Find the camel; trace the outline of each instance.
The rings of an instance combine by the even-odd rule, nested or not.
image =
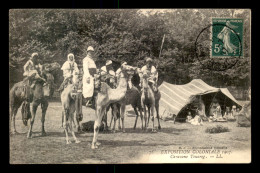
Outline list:
[[[143,76],[143,85],[141,98],[141,102],[144,112],[145,125],[145,129],[147,129],[148,128],[150,115],[153,123],[152,130],[152,132],[156,132],[156,130],[154,128],[154,108],[156,109],[158,122],[158,129],[161,129],[159,118],[159,102],[161,95],[158,89],[157,88],[155,83],[151,83],[153,84],[151,86],[148,81],[148,76],[149,75],[145,74]],[[147,117],[147,113],[146,106],[148,110],[148,120]]]
[[[43,86],[43,81],[41,80],[36,81],[34,89],[31,89],[29,85],[29,81],[35,76],[27,77],[22,81],[17,83],[11,88],[10,93],[10,108],[11,120],[13,128],[11,132],[12,134],[16,134],[17,133],[15,125],[15,117],[20,106],[23,104],[22,109],[22,116],[24,125],[27,126],[29,119],[29,128],[27,136],[27,138],[32,138],[32,129],[34,122],[38,106],[41,104],[42,114],[41,123],[42,121],[42,131],[41,133],[43,137],[44,135],[45,137],[46,133],[44,128],[45,116],[48,106],[48,100],[47,100],[52,94],[54,90],[54,78],[52,74],[50,72],[55,70],[61,67],[56,64],[58,63],[53,63],[49,65],[53,68],[48,70],[44,70],[43,74],[46,78],[46,84],[47,85]],[[31,114],[30,107],[30,103],[32,103],[32,117]]]
[[[103,116],[102,122],[104,125],[104,131],[107,131],[108,130],[107,121],[107,113],[110,109],[111,107],[112,112],[111,110],[112,114],[112,117],[116,116],[118,114],[118,110],[120,110],[120,108],[118,109],[117,103],[111,103],[111,104],[107,106],[104,117]],[[102,80],[100,79],[102,81],[103,81],[109,85],[112,89],[115,89],[116,87],[115,76],[110,76],[112,75],[108,74],[104,76],[102,76],[103,78]],[[110,122],[110,126],[111,128],[111,124]]]
[[[112,121],[114,120],[114,124],[112,130],[115,134],[115,127],[117,119],[120,119],[120,111],[119,111],[122,104],[125,108],[126,105],[131,105],[135,112],[136,116],[136,118],[135,123],[133,128],[135,129],[136,127],[137,121],[139,116],[138,111],[140,112],[140,116],[142,121],[142,125],[141,127],[143,130],[143,119],[141,101],[141,94],[137,87],[137,86],[139,83],[138,81],[138,84],[127,90],[125,98],[118,102],[114,103],[113,103],[107,107],[107,109],[106,113],[107,113],[110,108],[112,109],[112,116],[110,122],[110,129],[112,125]],[[136,69],[134,75],[129,76],[130,80],[135,74],[135,78],[136,76],[140,77]],[[121,129],[120,122],[119,120],[118,122],[118,127],[119,131]],[[107,114],[105,114],[104,118],[105,117],[106,117],[104,121],[106,122],[107,120]],[[118,81],[120,81],[120,75],[118,80],[117,78]],[[111,86],[114,87],[116,87],[116,85]]]
[[[73,127],[72,124],[73,122],[75,126],[75,120],[77,124],[76,128],[78,129],[79,125],[78,123],[78,119],[74,119],[76,118],[74,115],[74,114],[76,110],[76,106],[75,102],[76,98],[77,98],[75,93],[73,92],[75,89],[75,85],[73,84],[68,84],[66,88],[61,92],[62,113],[62,126],[64,129],[66,136],[66,143],[69,144],[71,143],[68,136],[68,128],[69,128],[73,137],[75,141],[75,143],[80,143],[80,141],[76,138],[74,130],[75,127]]]
[[[122,65],[121,68],[122,70],[120,78],[119,83],[116,89],[113,89],[109,87],[106,83],[102,82],[100,92],[98,92],[96,102],[96,119],[94,125],[94,134],[92,143],[91,148],[93,149],[98,148],[99,142],[97,142],[97,137],[99,132],[99,128],[107,107],[109,105],[112,103],[115,103],[120,101],[125,98],[126,93],[127,89],[127,82],[129,78],[130,75],[133,74],[136,69],[137,68],[127,65]],[[123,133],[125,131],[124,126],[124,122],[125,106],[121,106],[120,110],[121,112],[121,117]]]
[[[133,129],[137,128],[136,127],[137,121],[140,113],[141,120],[142,124],[141,128],[143,129],[143,117],[142,113],[141,98],[141,94],[139,90],[134,86],[131,86],[133,87],[129,90],[127,90],[125,98],[119,102],[114,104],[112,108],[112,119],[111,117],[110,128],[113,120],[114,120],[114,125],[112,129],[114,133],[115,131],[116,120],[119,118],[120,118],[120,112],[118,111],[123,104],[123,106],[127,105],[131,105],[135,112],[136,116],[135,124],[134,125]],[[120,129],[120,120],[118,123],[118,129]],[[139,114],[138,112],[139,110]]]

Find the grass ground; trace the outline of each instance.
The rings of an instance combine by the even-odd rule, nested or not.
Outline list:
[[[132,130],[136,118],[132,116],[126,116],[125,121],[126,133],[119,132],[113,133],[100,133],[98,138],[101,145],[98,149],[94,150],[90,148],[93,135],[93,132],[79,134],[75,134],[81,142],[78,144],[74,143],[67,145],[65,141],[65,134],[61,128],[61,104],[58,102],[51,102],[47,111],[45,125],[47,136],[40,136],[41,128],[41,111],[39,106],[33,128],[33,139],[27,139],[26,134],[28,127],[24,126],[22,122],[20,109],[16,117],[16,126],[19,134],[15,135],[10,135],[10,163],[16,164],[52,163],[50,164],[62,163],[138,163],[142,157],[148,153],[154,152],[159,152],[162,150],[173,150],[183,146],[192,147],[227,147],[233,151],[249,151],[251,147],[251,128],[245,128],[237,127],[235,122],[210,123],[205,122],[203,126],[196,126],[186,123],[174,123],[161,121],[162,129],[156,133],[152,133],[151,130],[147,132],[142,132],[140,118],[138,121],[136,130]],[[205,128],[220,124],[230,129],[229,132],[214,134],[205,133]],[[84,107],[83,112],[84,115],[83,122],[95,119],[94,111]],[[110,123],[110,111],[107,118]],[[157,119],[154,124],[157,128]],[[151,122],[149,126],[151,129]]]

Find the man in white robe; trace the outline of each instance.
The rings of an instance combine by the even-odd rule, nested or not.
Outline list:
[[[26,63],[24,66],[24,71],[23,76],[28,77],[34,76],[33,80],[32,78],[30,82],[31,84],[31,88],[34,88],[37,78],[38,79],[42,80],[44,83],[44,85],[46,81],[42,76],[41,78],[39,71],[40,73],[42,69],[42,65],[38,63],[40,62],[39,61],[38,57],[39,59],[38,53],[33,53],[30,58]]]
[[[62,91],[70,81],[72,84],[73,80],[72,82],[72,77],[78,74],[79,72],[79,70],[76,62],[75,61],[74,55],[71,52],[69,55],[68,53],[67,60],[63,65],[61,69],[62,71],[63,69],[63,74],[64,80],[60,87],[58,91]]]
[[[147,57],[146,60],[146,65],[145,65],[141,68],[141,72],[139,73],[141,86],[142,88],[143,76],[144,74],[148,75],[148,81],[152,83],[155,83],[157,87],[158,75],[158,73],[156,69],[152,64],[153,62],[151,58]]]
[[[92,99],[94,91],[94,74],[96,74],[97,70],[96,65],[93,59],[94,51],[93,47],[91,46],[89,46],[87,50],[87,55],[83,60],[83,77],[82,81],[83,85],[83,89],[82,93],[84,98],[86,102],[86,107],[89,101]]]

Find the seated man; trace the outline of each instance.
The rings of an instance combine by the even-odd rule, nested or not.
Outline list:
[[[38,62],[39,62],[38,57],[38,53],[33,53],[29,60],[28,60],[24,66],[24,71],[23,76],[31,78],[32,77],[33,77],[31,81],[30,80],[31,86],[31,88],[34,88],[35,84],[37,80],[38,79],[43,81],[45,85],[46,80],[42,77],[40,76],[41,66]]]
[[[118,84],[119,80],[121,72],[121,67],[119,68],[117,69],[116,74],[116,80]],[[131,77],[130,79],[129,77],[127,85],[127,89],[131,89],[132,87]],[[123,61],[125,62],[122,62],[121,66],[123,65],[127,65],[127,62]]]
[[[100,71],[101,79],[102,81],[107,83],[111,88],[114,88],[115,86],[115,80],[116,74],[113,69],[113,65],[111,60],[107,60],[106,63],[106,65],[102,67],[101,68],[101,73]]]
[[[144,74],[148,75],[148,80],[150,84],[153,83],[155,83],[155,86],[157,86],[158,77],[158,73],[156,69],[152,64],[153,62],[151,58],[147,57],[146,60],[146,65],[141,68],[140,77],[141,85],[141,89],[143,85],[142,82],[143,84],[143,78]]]
[[[217,99],[215,97],[212,101],[212,104],[210,106],[209,116],[214,116],[214,113],[219,105],[220,108],[220,105]]]
[[[201,118],[197,113],[196,116],[192,119],[190,121],[191,124],[194,125],[203,125],[203,122]]]
[[[235,118],[233,113],[230,109],[230,107],[226,107],[226,110],[224,115],[223,118],[227,120],[234,120]],[[233,110],[233,105],[232,108]]]
[[[77,63],[75,61],[74,56],[72,53],[68,54],[67,59],[67,60],[63,65],[61,69],[62,71],[63,69],[63,75],[64,79],[59,89],[58,90],[59,92],[63,91],[63,90],[67,85],[69,83],[73,83],[72,78],[79,73],[79,68],[78,70]]]

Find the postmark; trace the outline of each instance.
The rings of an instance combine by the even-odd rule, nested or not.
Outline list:
[[[238,59],[243,57],[243,19],[234,19],[216,18],[212,18],[212,24],[209,25],[201,30],[196,39],[195,43],[195,47],[196,57],[201,64],[202,68],[211,70],[216,71],[224,71],[231,68],[240,60]]]

